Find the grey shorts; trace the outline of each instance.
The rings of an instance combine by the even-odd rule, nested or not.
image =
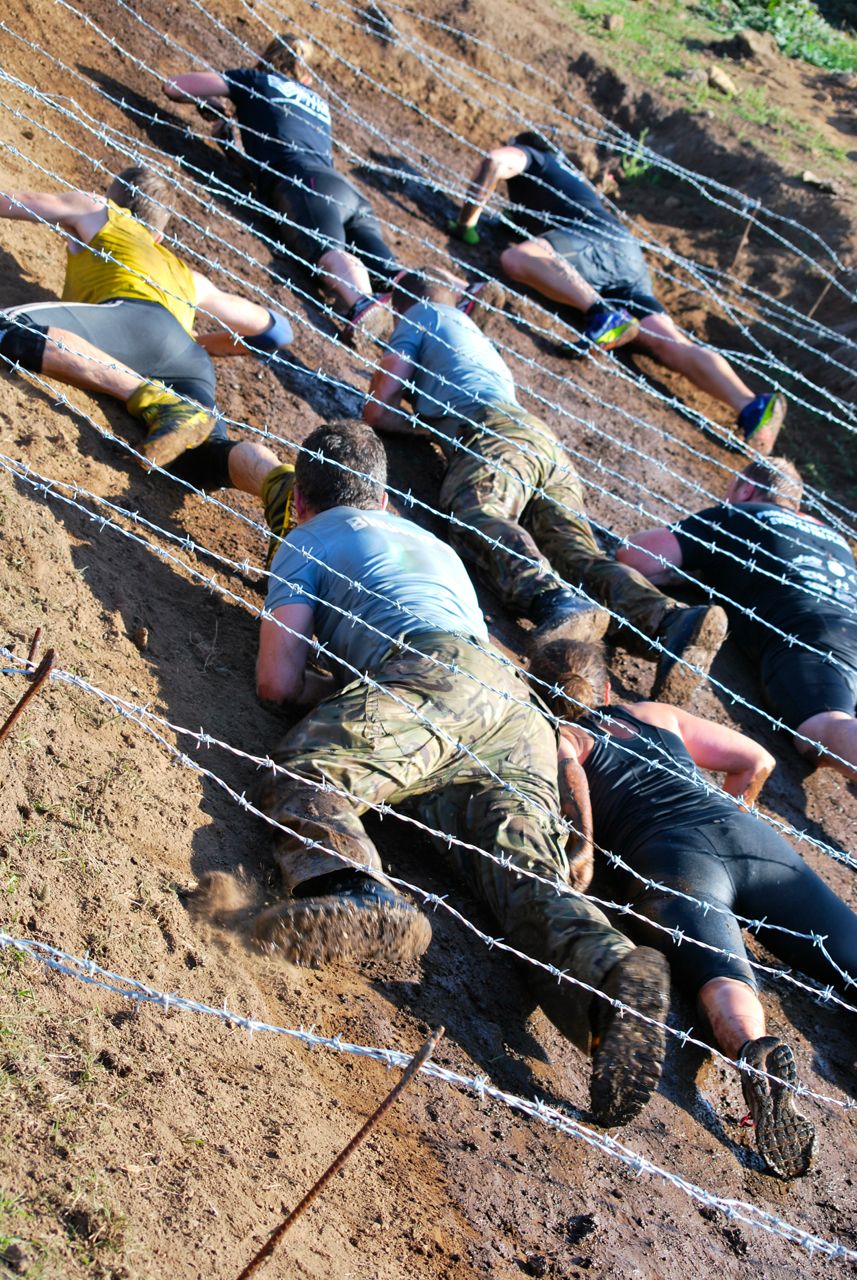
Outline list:
[[[642,251],[634,238],[606,227],[588,231],[550,230],[539,237],[548,242],[557,254],[570,264],[606,301],[618,303],[640,319],[653,314],[663,314],[666,310],[654,295],[651,279]]]

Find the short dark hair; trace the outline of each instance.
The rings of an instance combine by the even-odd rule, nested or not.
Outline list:
[[[512,138],[509,145],[515,145],[551,153],[560,152],[555,139],[556,131],[548,126],[550,136],[546,136],[536,131],[525,131]]]
[[[767,458],[753,461],[744,468],[741,474],[746,481],[765,493],[765,500],[788,509],[799,510],[803,493],[803,479],[793,463],[783,457],[772,456]]]
[[[381,440],[368,425],[356,421],[320,425],[306,438],[298,455],[295,468],[295,486],[309,509],[318,513],[339,506],[374,509],[380,506],[387,478],[386,454]]]
[[[308,40],[290,33],[282,33],[271,41],[261,55],[261,62],[268,65],[274,70],[290,77],[312,60],[314,50],[312,45]]]
[[[530,664],[530,674],[537,680],[536,691],[558,717],[567,720],[577,720],[589,709],[603,704],[605,685],[609,678],[603,645],[569,640],[554,640],[537,649]]]
[[[170,195],[170,186],[161,174],[144,166],[131,166],[121,171],[113,180],[107,190],[107,197],[117,205],[128,210],[133,216],[157,232],[163,232],[169,220],[170,212],[166,205]]]
[[[451,304],[455,298],[455,291],[449,284],[428,278],[422,271],[409,271],[398,278],[395,284],[391,300],[394,311],[403,316],[413,305],[422,300]]]

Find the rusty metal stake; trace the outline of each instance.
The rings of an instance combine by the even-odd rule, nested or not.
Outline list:
[[[823,287],[816,301],[807,314],[807,318],[811,319],[816,312],[829,291],[833,282],[832,280],[828,280]]]
[[[49,677],[55,660],[55,653],[54,649],[49,649],[32,677],[31,684],[21,697],[0,730],[0,745],[4,742],[15,723],[23,712],[29,702],[38,692]]]
[[[747,221],[730,267],[729,269],[730,273],[734,271],[739,259],[745,248],[749,237],[750,232],[755,220],[758,209],[754,209]]]
[[[417,1072],[431,1057],[445,1031],[445,1027],[441,1026],[435,1030],[409,1062],[398,1082],[358,1132],[311,1188],[299,1203],[279,1225],[266,1242],[240,1274],[236,1280],[247,1280],[273,1252],[279,1242],[293,1224],[313,1202],[327,1184],[377,1124],[388,1109],[404,1090]]]
[[[27,660],[28,665],[32,667],[34,665],[36,656],[39,648],[43,632],[41,627],[37,627],[30,645]]]

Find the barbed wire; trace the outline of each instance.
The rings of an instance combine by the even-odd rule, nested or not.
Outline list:
[[[545,401],[543,397],[537,397],[550,407],[566,416],[571,416],[577,418],[577,415],[569,415],[567,410],[563,407],[556,404],[550,401]],[[611,436],[607,432],[607,438],[618,444],[622,448],[627,449],[628,447],[625,443],[620,440],[616,440],[616,437]],[[519,358],[516,353],[512,350],[504,346],[504,351],[506,351],[515,358]],[[546,373],[550,376],[557,379],[559,381],[560,379],[555,374],[551,374],[549,370],[541,370],[542,372]],[[97,131],[100,137],[104,138],[103,130],[100,127]],[[615,406],[611,406],[609,402],[600,401],[600,403],[605,404],[609,408],[616,408]],[[273,247],[281,251],[284,247],[280,245],[274,244]],[[646,423],[642,420],[637,419],[642,425],[648,426],[652,425]],[[643,455],[644,456],[657,463],[657,459],[652,459],[651,455],[647,455]],[[588,424],[585,419],[577,419],[579,421],[586,423],[586,425],[592,426],[594,424]],[[40,122],[36,122],[31,120],[31,123],[36,123],[40,127],[44,128],[45,126],[41,125]],[[211,234],[210,228],[206,228],[205,230],[207,234]],[[682,478],[672,473],[676,479],[682,480]],[[65,140],[60,139],[64,145],[68,146],[69,144],[65,142]],[[527,362],[532,366],[535,363],[531,360]],[[302,265],[307,265],[303,260],[297,259],[302,262]],[[276,273],[271,272],[269,267],[269,274],[273,275]],[[289,256],[296,257],[296,255],[290,253]],[[327,308],[327,313],[330,314],[330,310],[331,309]],[[732,474],[737,474],[733,468]],[[237,197],[240,194],[236,192],[234,193]],[[293,291],[295,288],[294,283],[292,285]],[[303,291],[297,290],[298,293],[303,293]],[[264,206],[261,206],[262,211],[264,211]],[[214,175],[209,175],[208,175],[210,179]],[[274,277],[280,280],[280,277],[276,276]],[[633,419],[633,415],[627,415],[625,416],[631,416]],[[224,184],[220,183],[219,185],[223,186]],[[305,297],[309,296],[304,294],[303,296]],[[599,397],[593,397],[597,400]],[[183,217],[183,214],[178,216]],[[137,159],[140,158],[138,154]],[[834,523],[840,523],[835,521],[834,521]],[[89,156],[87,159],[91,159]],[[180,244],[182,242],[176,242]],[[463,263],[458,265],[464,265]],[[372,363],[367,361],[366,363]],[[704,456],[703,454],[698,456]],[[608,496],[611,496],[608,492]],[[160,154],[163,155],[162,151]],[[187,221],[186,217],[184,220]],[[155,74],[154,72],[150,74]],[[540,367],[536,365],[537,368]],[[246,201],[243,202],[246,203]],[[199,229],[202,230],[202,228]],[[660,433],[663,434],[663,432]]]
[[[593,1148],[620,1161],[638,1175],[645,1173],[665,1181],[693,1200],[723,1213],[729,1221],[736,1221],[799,1245],[812,1255],[820,1254],[831,1259],[857,1262],[857,1252],[810,1232],[748,1202],[719,1196],[658,1165],[610,1135],[596,1132],[564,1111],[560,1111],[537,1099],[527,1099],[495,1087],[486,1076],[467,1077],[431,1061],[419,1070],[427,1076],[472,1093],[479,1099],[489,1098],[557,1130],[580,1139]],[[79,957],[36,939],[19,938],[0,930],[0,948],[14,950],[43,967],[137,1003],[160,1008],[164,1011],[186,1012],[210,1016],[249,1035],[270,1034],[288,1037],[310,1048],[322,1048],[380,1062],[389,1068],[406,1066],[411,1055],[400,1050],[355,1044],[338,1037],[323,1037],[303,1027],[289,1028],[236,1013],[224,1006],[219,1008],[176,994],[170,994],[100,966],[88,956]]]
[[[642,504],[631,504],[603,486],[597,484],[590,477],[587,482],[592,487],[597,488],[602,495],[610,499],[616,503],[631,507],[631,509],[648,516],[652,518],[651,513],[646,511]],[[726,603],[737,609],[743,608],[727,597],[721,596],[710,592],[709,588],[695,580],[689,575],[684,574],[681,576],[687,576],[691,584],[701,589],[708,594],[712,594]],[[462,420],[470,425],[478,428],[484,433],[489,433],[487,428],[480,424],[474,419],[463,414],[461,414]],[[590,461],[586,455],[576,450],[572,450],[569,446],[564,446],[564,451],[570,455],[574,456],[583,461]],[[735,559],[738,563],[742,563],[741,557],[736,555],[727,548],[718,548],[719,551],[729,557]],[[555,496],[546,494],[541,490],[538,495],[554,504],[562,506],[563,504],[559,503]],[[797,585],[790,582],[787,583],[787,579],[780,575],[771,574],[775,581],[792,586]],[[606,532],[608,535],[612,535],[612,531],[609,527],[597,524],[597,522],[593,522],[602,533]],[[797,643],[799,647],[803,647],[805,643],[783,633],[781,633],[793,643]],[[188,248],[182,242],[174,237],[170,237],[171,241],[179,247],[184,249]],[[764,576],[768,576],[770,572],[759,566],[755,566],[755,570]],[[576,516],[585,515],[585,512],[575,509],[571,509],[567,507],[563,509],[570,510],[572,514]],[[272,355],[270,362],[275,364],[280,362],[281,357],[276,353]],[[444,434],[432,428],[429,423],[429,429],[434,431],[439,439],[446,440]],[[836,658],[829,654],[824,654],[826,660],[831,661],[836,665]],[[811,588],[805,588],[797,584],[799,590],[804,590],[809,594],[815,595]],[[110,257],[111,255],[105,254],[104,250],[94,250],[98,255],[104,257]],[[290,310],[290,316],[296,320],[300,320],[302,318],[294,312]],[[683,508],[680,504],[675,503],[674,505],[677,509],[682,510],[687,514],[687,508]],[[45,224],[44,225],[49,226],[52,231],[57,230],[43,219],[37,219]],[[266,301],[277,301],[265,292],[264,296]],[[248,282],[241,277],[235,277],[246,287]],[[598,428],[594,428],[594,424],[592,424],[583,419],[580,419],[588,426],[598,430]],[[561,410],[561,406],[556,405],[546,402],[553,408]],[[770,558],[775,560],[779,559],[781,563],[786,564],[789,562],[782,561],[779,557],[773,556]],[[417,369],[423,372],[428,372],[423,367],[417,364]],[[243,424],[248,430],[256,430],[249,424]],[[517,449],[527,452],[520,444],[516,444]],[[760,620],[762,626],[771,626],[764,620]],[[645,490],[654,496],[659,498],[661,496],[655,494],[650,490]],[[435,400],[439,408],[443,407],[442,402]],[[38,124],[39,122],[33,120],[29,117],[24,117],[30,119],[32,123]],[[596,464],[600,469],[604,469],[603,464]],[[163,206],[170,212],[175,212],[167,206]],[[461,444],[455,441],[456,447],[461,448]],[[641,456],[648,459],[650,455],[642,454]],[[233,333],[232,336],[239,339],[239,335]],[[202,314],[211,314],[206,312],[202,308]],[[628,545],[627,539],[624,539],[624,545]],[[615,438],[608,435],[609,439],[613,440]],[[618,477],[618,473],[614,472],[612,474]],[[690,537],[695,539],[695,535],[691,534]],[[795,539],[791,539],[789,535],[789,540],[798,541]],[[210,231],[207,228],[206,230],[210,235]],[[756,520],[751,514],[751,519]],[[14,201],[12,202],[17,204],[20,202]],[[36,168],[43,168],[37,165]],[[202,228],[197,227],[197,229],[202,230]],[[553,440],[553,436],[550,436],[551,440]],[[849,612],[846,608],[844,612]],[[50,175],[55,177],[58,175]],[[373,367],[377,368],[377,364]],[[0,71],[0,78],[2,74]],[[192,223],[190,225],[197,225]]]

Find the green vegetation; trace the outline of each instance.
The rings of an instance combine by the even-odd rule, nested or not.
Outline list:
[[[703,0],[700,5],[687,5],[681,0],[662,0],[657,6],[637,0],[565,0],[575,25],[609,49],[609,60],[619,73],[626,72],[651,85],[662,97],[690,110],[701,110],[734,127],[740,138],[761,127],[768,131],[764,144],[769,151],[782,154],[795,147],[816,161],[825,159],[841,167],[846,158],[846,147],[836,145],[828,135],[804,120],[796,119],[787,107],[770,102],[765,85],[743,85],[740,94],[728,97],[710,88],[703,74],[715,60],[710,47],[727,32],[750,25],[749,9],[767,14],[770,7],[781,7],[791,13],[796,31],[799,25],[794,15],[806,5],[814,11],[831,49],[842,43],[852,61],[830,63],[831,68],[857,66],[857,39],[827,25],[808,0],[770,0],[766,3],[743,0]],[[608,30],[604,21],[611,15],[619,15],[623,22],[620,30]],[[778,19],[784,32],[787,16],[783,11]],[[807,39],[811,24],[799,27]],[[740,7],[744,16],[735,17]]]
[[[850,71],[857,70],[857,40],[853,35],[837,30],[828,23],[811,0],[726,0],[726,4],[703,0],[701,8],[715,26],[724,31],[733,31],[748,27],[770,33],[786,56],[799,58],[824,69]]]

